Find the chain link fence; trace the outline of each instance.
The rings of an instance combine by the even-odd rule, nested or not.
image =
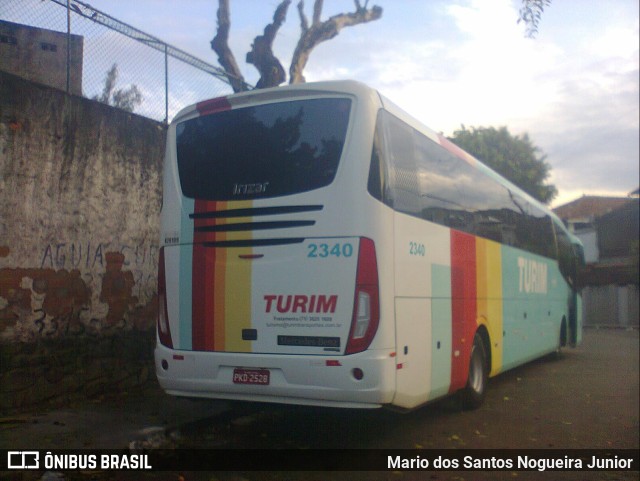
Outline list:
[[[198,101],[233,93],[227,78],[222,70],[77,0],[0,0],[0,47],[3,51],[0,60],[0,69],[10,71],[8,65],[21,43],[31,43],[28,47],[35,51],[26,54],[29,60],[18,67],[23,76],[64,89],[68,92],[101,101],[159,121],[167,122],[183,107]],[[29,69],[48,70],[45,80],[29,75]],[[51,31],[40,32],[22,28],[23,25]],[[55,57],[58,63],[51,63]]]

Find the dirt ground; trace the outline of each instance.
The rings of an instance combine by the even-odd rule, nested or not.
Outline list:
[[[639,344],[638,330],[585,330],[584,343],[578,349],[565,349],[559,358],[549,356],[503,374],[491,380],[485,404],[476,411],[461,411],[456,399],[447,399],[407,414],[384,411],[352,411],[283,406],[271,406],[244,418],[245,422],[228,430],[226,447],[251,448],[354,449],[558,449],[638,449],[640,445],[639,407],[640,403],[639,374]],[[585,480],[640,479],[638,472],[617,473],[597,472],[494,472],[487,472],[297,473],[242,473],[246,480],[322,480],[326,479],[411,481],[416,480],[449,480],[540,479]],[[184,432],[184,446],[201,446],[220,439],[220,428],[210,424],[196,424]]]
[[[315,449],[488,449],[639,449],[639,363],[639,338],[637,330],[587,329],[580,348],[564,350],[560,358],[548,357],[507,372],[491,380],[484,406],[474,411],[462,411],[457,399],[447,399],[406,414],[401,414],[383,410],[350,410],[251,404],[225,405],[211,401],[179,406],[172,404],[172,413],[162,410],[162,398],[153,401],[158,419],[163,418],[165,425],[177,415],[183,416],[182,421],[173,424],[171,446],[188,449],[200,448]],[[160,477],[147,474],[143,479],[178,479],[181,474],[185,481],[292,480],[388,480],[392,481],[435,480],[495,480],[505,479],[540,480],[638,480],[638,472],[528,472],[520,471],[464,472],[444,472],[389,471],[385,472],[315,472],[167,473]],[[122,420],[109,426],[112,431],[127,428],[132,433],[132,423],[142,418],[145,409],[129,398]],[[66,418],[62,431],[74,429],[73,418]],[[104,479],[139,479],[133,475],[111,477],[104,472]],[[179,410],[198,411],[198,416],[185,417]],[[16,430],[2,429],[2,436],[21,434]],[[127,425],[126,411],[138,410]],[[84,418],[86,431],[98,428]],[[66,447],[49,443],[50,448]]]

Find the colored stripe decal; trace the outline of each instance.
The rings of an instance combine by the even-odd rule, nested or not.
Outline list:
[[[233,219],[202,214],[228,210],[229,204],[238,209],[250,209],[253,201],[233,202],[219,202],[199,200],[195,202],[193,217],[193,237],[194,241],[192,263],[192,307],[191,311],[192,327],[191,345],[193,350],[210,351],[247,352],[251,350],[251,343],[242,340],[242,331],[252,326],[251,302],[252,282],[252,263],[247,261],[253,255],[253,248],[248,246],[231,248],[213,247],[216,243],[236,240],[251,241],[252,232],[224,232],[224,226],[231,223]]]
[[[193,298],[192,307],[192,350],[203,350],[205,309],[204,308],[205,299],[204,282],[202,282],[206,272],[206,249],[200,244],[195,244],[193,248],[193,253],[192,284],[193,288],[192,293]]]
[[[192,336],[192,350],[208,350],[213,344],[214,308],[215,301],[212,295],[214,285],[212,281],[215,273],[216,259],[216,250],[206,248],[203,243],[207,240],[207,235],[196,231],[194,233],[194,239],[192,267]],[[211,211],[216,209],[216,202],[197,200],[195,206],[195,213]],[[194,231],[199,222],[194,221]]]
[[[476,240],[474,236],[451,229],[451,251],[452,329],[452,355],[450,392],[454,392],[464,387],[467,381],[471,347],[476,327],[477,301],[476,282]]]
[[[476,160],[477,159],[455,144],[442,134],[438,134],[438,140],[440,145],[454,155],[459,158],[463,160],[469,164],[473,166],[482,165]]]
[[[501,371],[502,361],[503,316],[502,285],[502,268],[501,247],[498,243],[477,237],[476,242],[477,274],[478,306],[477,318],[485,320],[491,342],[491,376]]]
[[[222,289],[224,298],[224,307],[221,311],[224,329],[224,350],[232,352],[251,352],[252,343],[242,340],[242,330],[251,328],[252,324],[251,306],[252,280],[252,263],[238,256],[251,256],[253,252],[253,247],[243,247],[230,250],[224,249],[219,249],[231,257],[226,259],[226,267],[221,273],[224,277],[224,289]],[[224,240],[249,240],[253,237],[251,232],[229,232],[224,234],[220,233],[219,237],[224,236]],[[254,205],[252,201],[233,202],[233,210],[249,210]],[[247,219],[250,223],[252,218]]]
[[[225,309],[226,305],[225,298],[225,292],[226,284],[224,272],[227,260],[227,249],[222,249],[214,248],[209,250],[216,252],[218,256],[213,277],[207,280],[211,290],[213,301],[213,307],[212,320],[214,341],[209,350],[220,351],[226,351],[226,346],[225,338],[226,330],[226,324]],[[213,235],[214,239],[221,241],[226,240],[227,236],[224,232]],[[225,211],[227,202],[219,202],[217,208]],[[215,220],[216,224],[220,222],[226,222],[223,220]],[[211,234],[207,238],[211,241]]]
[[[225,331],[225,343],[227,351],[240,352],[251,352],[251,342],[242,341],[242,330],[251,328],[252,322],[251,316],[252,262],[240,259],[239,256],[251,256],[252,248],[246,247],[233,250],[233,268],[226,270],[225,282],[228,287],[225,291]]]
[[[451,341],[452,337],[451,328],[451,268],[446,265],[432,264],[432,292],[433,296],[431,304],[432,314],[432,351],[433,355],[431,366],[431,392],[428,399],[432,399],[445,395],[449,392],[451,368]]]
[[[227,97],[221,97],[203,101],[196,104],[196,108],[198,112],[201,116],[210,114],[231,109],[231,105]]]

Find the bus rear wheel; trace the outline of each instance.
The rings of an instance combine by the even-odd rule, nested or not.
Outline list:
[[[563,317],[561,324],[558,342],[556,349],[552,354],[551,357],[554,360],[558,360],[562,359],[562,348],[567,345],[567,327],[566,318]]]
[[[482,338],[479,333],[476,333],[471,352],[468,378],[467,383],[461,394],[462,404],[463,408],[467,410],[475,409],[481,406],[484,400],[487,388],[488,374],[488,367],[486,349]]]

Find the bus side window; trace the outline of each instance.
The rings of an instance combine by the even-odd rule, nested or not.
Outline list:
[[[526,202],[526,212],[523,216],[519,231],[519,238],[520,246],[525,249],[545,257],[552,258],[556,258],[556,252],[551,218],[539,209]]]
[[[507,197],[505,188],[480,170],[454,155],[437,143],[416,131],[416,149],[422,184],[422,217],[427,220],[439,223],[452,228],[500,242],[503,241],[503,223],[499,213]]]
[[[384,149],[383,141],[382,110],[378,115],[372,148],[371,159],[368,182],[368,192],[376,199],[393,208],[393,198],[389,183],[389,177],[387,171],[387,161]]]
[[[575,286],[575,280],[577,272],[576,258],[574,254],[573,246],[568,235],[563,228],[554,223],[555,232],[556,234],[559,268],[563,276],[571,286]]]
[[[533,252],[546,257],[555,258],[555,244],[550,217],[499,181],[486,168],[474,165],[458,157],[434,141],[384,110],[379,111],[373,144],[368,183],[368,189],[372,196],[398,211],[454,229]]]
[[[419,217],[421,213],[421,193],[413,139],[413,129],[391,115],[384,114],[386,150],[391,180],[394,210]]]
[[[417,161],[421,168],[422,186],[421,184],[422,210],[421,217],[427,220],[456,229],[468,231],[468,213],[462,203],[456,183],[459,170],[457,165],[459,160],[430,139],[417,132],[415,134]]]

